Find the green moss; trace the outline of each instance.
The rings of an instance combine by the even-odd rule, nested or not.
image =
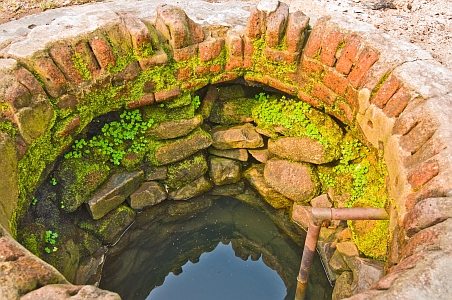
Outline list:
[[[81,54],[76,52],[72,57],[73,63],[74,61],[74,66],[79,72],[84,80],[88,80],[92,79],[92,76],[90,72],[87,67],[87,64],[83,59]]]
[[[203,154],[200,153],[195,155],[180,162],[175,163],[168,166],[167,177],[163,182],[164,183],[171,188],[179,188],[184,186],[188,184],[194,180],[198,178],[203,174],[207,172],[208,168],[207,162]]]
[[[5,122],[0,122],[0,132],[3,132],[7,134],[11,137],[13,138],[17,135],[18,131],[18,129],[9,121],[3,121]]]
[[[346,44],[346,41],[345,40],[341,42],[338,46],[336,50],[336,53],[340,50],[344,48]]]
[[[352,240],[357,246],[360,251],[365,255],[372,258],[384,261],[386,260],[386,256],[388,244],[389,230],[389,221],[383,220],[379,220],[375,221],[348,221],[347,223],[352,232]],[[366,234],[357,234],[357,226],[367,226]],[[363,224],[358,225],[357,222],[361,222]]]

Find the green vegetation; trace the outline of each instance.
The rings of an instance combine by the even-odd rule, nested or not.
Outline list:
[[[72,59],[74,63],[74,67],[79,71],[81,75],[84,80],[88,80],[92,79],[92,76],[89,70],[88,69],[87,64],[83,59],[81,54],[76,52],[73,56]]]
[[[51,181],[51,183],[53,186],[57,185],[57,180],[53,177],[52,176],[50,183]]]
[[[5,122],[0,122],[0,132],[3,132],[7,134],[11,137],[13,138],[17,135],[18,131],[16,127],[10,122],[8,121],[3,121]]]
[[[55,252],[59,249],[55,246],[56,242],[57,237],[58,239],[58,235],[57,233],[52,231],[53,230],[46,230],[45,235],[45,241],[48,245],[49,244],[44,250],[49,254],[52,252]]]

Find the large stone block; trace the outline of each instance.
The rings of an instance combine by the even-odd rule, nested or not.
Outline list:
[[[258,148],[264,146],[263,140],[261,135],[257,133],[255,127],[249,123],[245,123],[247,124],[231,127],[224,127],[214,128],[211,132],[213,141],[212,145],[218,149],[248,148]]]
[[[140,210],[146,207],[155,205],[161,202],[167,198],[167,193],[164,186],[157,182],[144,182],[138,190],[133,193],[130,197],[129,203],[132,208]]]

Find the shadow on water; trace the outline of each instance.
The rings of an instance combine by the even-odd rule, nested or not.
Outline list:
[[[135,223],[109,252],[103,269],[100,287],[117,292],[124,300],[135,299],[159,300],[164,299],[244,299],[293,299],[296,285],[296,278],[303,248],[287,236],[272,220],[267,214],[234,198],[222,197],[216,200],[208,197],[199,197],[188,201],[162,203],[139,214]],[[331,299],[332,289],[326,277],[318,256],[314,262],[306,299]]]

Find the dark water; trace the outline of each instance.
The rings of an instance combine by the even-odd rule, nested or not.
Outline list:
[[[133,299],[171,300],[184,299],[293,299],[296,285],[296,278],[301,258],[302,248],[294,242],[263,212],[233,198],[225,197],[214,199],[207,197],[201,197],[195,200],[163,203],[140,214],[134,224],[115,247],[109,251],[102,275],[100,287],[119,293],[124,300]],[[307,299],[331,299],[331,288],[325,275],[319,259],[315,259],[309,285]]]

